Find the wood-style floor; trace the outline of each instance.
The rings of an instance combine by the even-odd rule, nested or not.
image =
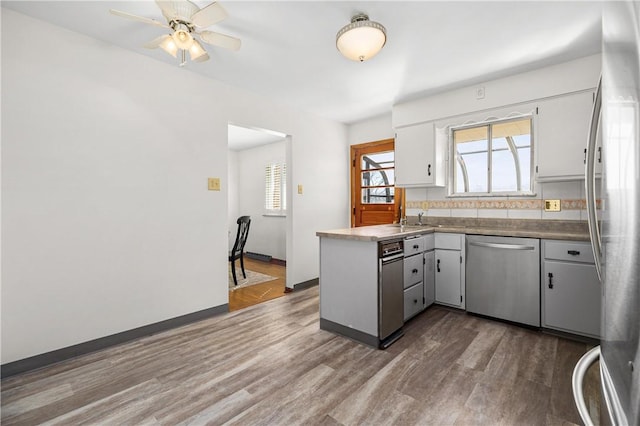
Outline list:
[[[276,277],[278,279],[247,287],[239,288],[229,292],[229,310],[234,311],[248,307],[265,301],[284,296],[285,295],[286,267],[245,257],[245,270],[249,270]]]
[[[254,306],[81,357],[48,368],[2,380],[1,424],[134,425],[142,424],[337,425],[557,425],[580,422],[573,404],[570,380],[573,365],[586,350],[588,345],[438,307],[430,308],[405,326],[405,336],[383,352],[318,329],[318,287],[314,287]],[[596,372],[590,372],[587,405],[597,410]]]

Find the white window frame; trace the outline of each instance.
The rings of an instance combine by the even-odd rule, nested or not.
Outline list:
[[[535,138],[536,116],[534,112],[530,112],[532,113],[512,115],[502,118],[493,118],[482,121],[453,126],[449,126],[448,133],[448,147],[449,159],[447,191],[447,196],[453,198],[486,197],[505,197],[509,196],[532,197],[536,197],[535,188]],[[522,119],[531,119],[530,168],[530,184],[528,190],[516,191],[508,191],[492,192],[490,187],[488,192],[469,192],[459,193],[455,192],[456,157],[455,146],[453,135],[454,131],[483,126],[498,124],[505,122],[521,120]],[[487,174],[489,179],[492,172],[491,156],[489,156]],[[489,130],[488,150],[491,152],[491,134]]]
[[[286,162],[282,161],[270,161],[266,163],[264,170],[264,179],[265,187],[263,207],[265,216],[286,216],[287,206],[287,196],[286,189],[287,171]],[[270,167],[272,170],[277,167],[280,174],[279,179],[279,184],[280,208],[269,207],[270,201],[269,203],[270,198],[269,191],[272,191],[271,198],[276,198],[276,195],[273,193],[275,188],[269,181]]]

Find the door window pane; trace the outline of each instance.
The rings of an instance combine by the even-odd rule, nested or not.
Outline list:
[[[376,187],[372,188],[362,188],[362,197],[361,202],[364,204],[394,204],[395,188],[393,187]]]
[[[394,151],[388,151],[362,155],[360,159],[361,191],[361,204],[394,204],[394,186],[395,182],[394,165]]]

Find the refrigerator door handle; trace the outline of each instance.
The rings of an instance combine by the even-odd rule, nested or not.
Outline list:
[[[583,386],[584,377],[588,369],[592,364],[600,359],[600,346],[596,346],[589,351],[579,360],[574,369],[572,377],[572,387],[574,400],[580,416],[585,426],[593,426],[594,424],[591,418],[584,399]]]
[[[600,122],[602,99],[602,77],[600,77],[592,110],[589,135],[586,152],[585,180],[586,202],[588,225],[589,233],[595,261],[596,271],[599,279],[602,283],[601,259],[602,257],[600,231],[598,227],[596,207],[595,179],[596,147],[596,140]]]

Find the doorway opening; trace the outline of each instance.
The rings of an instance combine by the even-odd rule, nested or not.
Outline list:
[[[228,124],[228,208],[229,250],[231,250],[236,239],[237,227],[236,221],[241,216],[250,216],[251,220],[244,252],[245,279],[239,261],[235,261],[237,282],[232,281],[231,262],[229,262],[229,311],[237,310],[285,295],[286,283],[287,201],[288,185],[286,177],[287,161],[287,135],[276,131],[233,124]]]
[[[351,146],[351,226],[356,227],[370,225],[397,223],[401,217],[404,209],[404,189],[395,187],[395,158],[394,153],[395,143],[394,139],[378,141]]]

